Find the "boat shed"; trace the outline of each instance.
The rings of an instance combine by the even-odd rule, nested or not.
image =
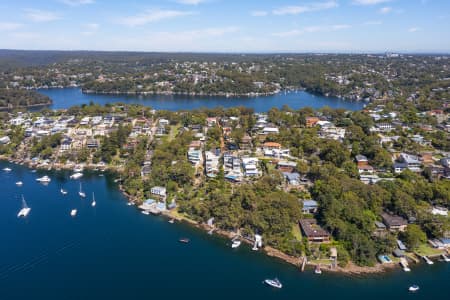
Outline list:
[[[407,249],[406,245],[404,245],[404,244],[401,240],[397,240],[397,244],[399,249],[403,251],[406,251]]]

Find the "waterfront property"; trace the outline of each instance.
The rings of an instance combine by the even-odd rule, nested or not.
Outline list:
[[[304,219],[300,220],[300,225],[302,230],[309,242],[320,243],[329,242],[330,240],[330,236],[328,232],[327,232],[318,225],[316,220],[314,219]]]

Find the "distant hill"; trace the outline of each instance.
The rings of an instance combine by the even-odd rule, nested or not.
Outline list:
[[[227,62],[237,62],[252,61],[256,59],[270,59],[280,57],[280,54],[245,54],[233,53],[229,54],[225,53],[194,53],[184,52],[178,53],[156,52],[129,52],[123,51],[119,52],[99,51],[67,51],[45,50],[40,51],[30,50],[10,50],[0,49],[0,69],[49,65],[50,64],[68,62],[72,60],[75,62],[81,60],[89,62],[99,61],[106,62],[122,62],[122,63],[138,61],[142,64],[146,64],[164,62],[176,60],[177,61],[204,61],[208,62],[213,61],[218,62],[222,61]],[[283,57],[293,57],[304,56],[308,54],[283,54]]]

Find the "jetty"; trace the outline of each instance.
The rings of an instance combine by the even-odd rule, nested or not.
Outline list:
[[[435,263],[426,256],[422,256],[422,257],[427,264],[430,265],[434,264]]]
[[[409,272],[412,270],[409,267],[408,263],[406,259],[407,258],[401,257],[400,260],[400,264],[405,272]]]

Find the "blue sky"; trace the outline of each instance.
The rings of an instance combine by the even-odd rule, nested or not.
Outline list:
[[[164,0],[144,1],[130,0],[126,1],[110,0],[0,0],[0,49],[108,50],[149,51],[243,52],[362,52],[395,51],[418,52],[450,52],[450,0],[286,0]]]

